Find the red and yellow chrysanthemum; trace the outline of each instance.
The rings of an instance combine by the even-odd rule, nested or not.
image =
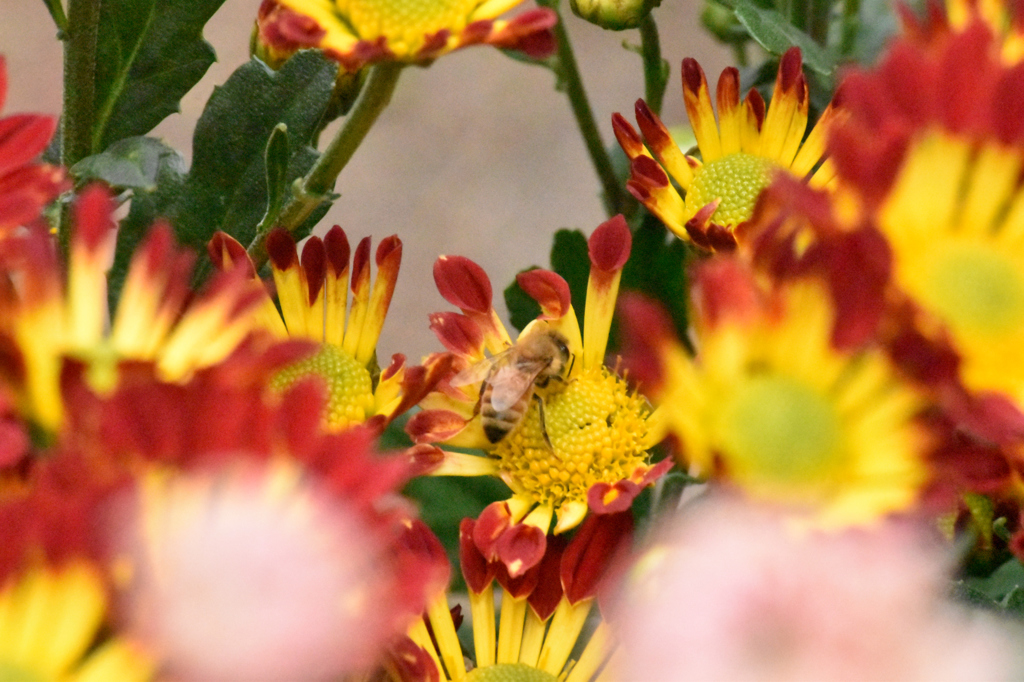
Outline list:
[[[448,593],[439,593],[432,601],[422,620],[414,623],[407,638],[394,647],[384,666],[387,677],[396,682],[411,682],[422,679],[491,682],[497,680],[562,680],[580,682],[595,680],[614,653],[617,645],[603,620],[586,636],[581,636],[596,603],[598,591],[616,555],[632,538],[633,520],[630,511],[589,517],[567,544],[561,536],[549,543],[541,561],[522,576],[512,578],[503,563],[488,559],[486,534],[481,548],[477,522],[465,518],[460,526],[460,565],[467,584],[472,623],[473,652],[469,671],[457,633],[461,620],[461,604],[452,610]],[[496,582],[500,588],[500,617],[496,618]],[[587,641],[576,659],[571,658],[579,642]]]
[[[900,374],[879,344],[839,342],[850,336],[840,328],[848,321],[836,313],[837,305],[824,280],[814,277],[793,278],[768,289],[756,283],[756,274],[734,257],[718,258],[701,266],[695,273],[695,357],[684,348],[652,305],[632,301],[627,319],[635,348],[630,366],[648,381],[652,397],[664,412],[669,432],[678,439],[680,459],[698,475],[722,479],[753,498],[790,507],[813,523],[826,527],[868,523],[887,514],[914,506],[929,475],[925,462],[934,441],[921,418],[928,397]]]
[[[903,33],[906,38],[917,41],[940,43],[951,34],[965,31],[975,23],[983,23],[992,31],[998,45],[997,50],[1003,62],[1009,65],[1020,63],[1024,58],[1024,13],[1019,3],[1014,0],[945,0],[944,7],[938,3],[928,5],[925,17],[917,17],[908,7],[902,7]]]
[[[0,346],[0,380],[11,394],[22,417],[49,433],[57,429],[65,415],[60,392],[60,375],[65,359],[72,357],[89,362],[90,379],[95,391],[109,391],[117,380],[117,360],[136,360],[156,363],[162,378],[169,381],[186,380],[195,369],[217,363],[231,353],[253,328],[252,313],[259,299],[253,285],[240,275],[224,275],[214,280],[203,294],[190,299],[189,277],[194,256],[175,250],[169,225],[157,224],[134,255],[111,323],[110,318],[106,274],[112,260],[116,231],[112,216],[114,205],[106,190],[95,186],[84,190],[73,208],[74,226],[67,266],[61,264],[53,238],[41,228],[0,241]]]
[[[887,237],[893,254],[893,279],[902,307],[892,344],[898,357],[930,382],[961,382],[976,398],[1010,401],[1011,429],[1018,432],[1024,405],[1024,195],[1020,177],[1024,162],[1024,67],[1004,65],[1002,44],[984,21],[976,20],[964,29],[928,44],[911,41],[897,41],[875,71],[852,74],[847,81],[850,119],[836,129],[831,146],[841,181],[867,218]],[[984,410],[983,422],[1009,416],[1005,408]],[[1007,425],[1005,419],[984,437],[997,441]],[[945,363],[930,361],[943,356]]]
[[[560,276],[545,270],[526,271],[517,277],[520,286],[541,305],[542,315],[523,330],[523,335],[539,325],[562,336],[570,355],[562,379],[537,388],[520,422],[495,444],[486,437],[480,415],[481,383],[453,385],[451,376],[420,403],[424,409],[410,420],[407,429],[417,443],[442,443],[486,450],[490,457],[445,452],[433,473],[437,475],[497,475],[513,490],[510,499],[487,508],[479,521],[496,539],[496,552],[516,576],[537,563],[543,554],[544,540],[549,527],[559,534],[578,525],[590,509],[604,513],[627,508],[636,494],[669,466],[649,464],[647,450],[661,438],[650,404],[604,361],[621,272],[630,252],[631,235],[621,215],[599,226],[589,240],[591,268],[582,333],[571,303],[568,285]],[[434,277],[443,296],[463,312],[432,314],[431,327],[454,356],[453,375],[511,347],[514,343],[493,309],[491,284],[481,268],[464,257],[442,256],[435,264]]]
[[[800,50],[794,46],[782,56],[770,105],[752,88],[741,102],[738,70],[731,67],[723,71],[716,90],[718,117],[717,123],[706,76],[697,61],[687,57],[682,64],[684,100],[701,158],[685,154],[656,114],[641,99],[636,102],[636,119],[643,137],[618,113],[612,117],[617,140],[631,161],[631,176],[626,188],[679,237],[707,250],[730,250],[736,246],[735,228],[750,219],[757,197],[776,171],[784,171],[817,187],[828,185],[835,173],[825,157],[826,131],[839,112],[836,102],[829,105],[805,139],[808,120],[808,86],[802,70]]]
[[[152,679],[157,666],[153,654],[132,638],[108,631],[112,613],[107,569],[101,544],[96,536],[101,500],[120,491],[126,479],[121,474],[100,475],[79,457],[68,453],[40,461],[19,488],[6,487],[0,502],[0,525],[4,530],[4,541],[0,553],[0,669],[9,679],[28,680],[42,679],[92,682],[115,679],[132,682]]]
[[[63,169],[51,165],[32,161],[44,151],[56,128],[55,117],[35,114],[18,114],[0,118],[0,239],[12,229],[34,223],[38,218],[43,207],[55,198],[59,192],[68,187]],[[0,110],[3,106],[7,92],[7,75],[5,58],[0,54]]]
[[[407,367],[404,355],[395,354],[390,365],[378,374],[376,347],[394,291],[402,255],[402,241],[395,235],[379,243],[376,253],[377,278],[371,282],[370,237],[365,237],[352,253],[346,234],[336,225],[322,238],[314,236],[306,240],[300,256],[293,236],[280,228],[269,233],[267,244],[280,312],[266,289],[261,287],[257,324],[277,338],[304,339],[319,345],[318,352],[282,371],[272,386],[281,391],[300,379],[316,374],[326,383],[329,398],[323,423],[336,431],[371,420],[378,429],[416,403],[448,367],[443,358],[424,366]],[[253,279],[256,272],[242,245],[224,233],[218,233],[209,245],[210,256],[221,269],[242,269]]]
[[[307,679],[359,673],[373,666],[387,645],[419,615],[444,578],[443,562],[410,540],[417,522],[397,491],[418,469],[407,456],[381,456],[371,447],[375,434],[365,428],[330,434],[319,428],[325,394],[317,381],[302,381],[277,399],[265,390],[269,379],[305,344],[276,344],[258,352],[251,342],[220,364],[196,371],[186,383],[162,382],[153,363],[127,363],[123,378],[108,396],[87,389],[87,365],[72,361],[64,375],[72,424],[52,451],[26,468],[20,485],[8,487],[0,498],[0,521],[6,537],[0,552],[0,585],[13,585],[10,599],[0,592],[0,625],[8,635],[0,645],[0,666],[16,672],[49,671],[59,653],[67,666],[28,678],[60,679],[93,644],[100,645],[81,667],[92,679],[148,679],[155,668],[182,679],[248,678]]]
[[[544,8],[530,10],[508,20],[497,19],[501,15],[520,4],[523,0],[263,0],[257,19],[257,39],[277,55],[284,56],[304,48],[317,48],[339,63],[345,71],[356,72],[368,64],[385,61],[427,63],[451,51],[474,44],[489,44],[497,47],[522,51],[532,56],[543,57],[552,53],[555,46],[551,29],[556,20],[555,13]]]

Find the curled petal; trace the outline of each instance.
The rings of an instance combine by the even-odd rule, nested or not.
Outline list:
[[[620,270],[625,264],[629,257],[631,246],[631,234],[628,226],[623,216],[619,214],[598,226],[593,233],[588,241],[588,252],[592,267],[606,273],[610,273]]]
[[[486,314],[491,310],[493,293],[490,281],[482,267],[467,258],[459,256],[441,256],[435,263],[433,271],[435,282],[441,295],[449,302],[463,310]]]
[[[440,312],[429,315],[430,328],[448,351],[467,357],[483,357],[483,350],[484,336],[478,325],[474,321],[462,314],[451,312]]]
[[[546,533],[541,529],[531,524],[521,523],[510,527],[498,537],[495,547],[498,559],[507,569],[510,578],[518,578],[540,563],[545,553],[546,547]]]
[[[629,256],[631,244],[631,234],[623,216],[618,215],[599,226],[592,235],[588,243],[588,249],[592,265],[588,282],[587,303],[584,315],[584,347],[583,368],[596,367],[603,363],[618,292],[621,270]]]
[[[470,518],[466,518],[461,521],[459,528],[459,555],[462,574],[469,589],[478,594],[483,592],[491,583],[495,576],[495,565],[487,560],[477,547],[474,539],[474,530],[476,522]]]
[[[536,269],[517,274],[516,281],[522,289],[541,306],[542,312],[541,319],[560,319],[568,313],[571,305],[571,299],[569,286],[561,276],[548,270]]]
[[[455,412],[440,410],[423,410],[412,417],[406,425],[405,430],[415,443],[426,443],[446,441],[463,431],[467,424],[467,420]]]
[[[500,500],[487,505],[478,517],[473,529],[473,542],[482,555],[489,561],[496,561],[498,557],[497,543],[502,534],[514,524],[508,505]]]
[[[591,510],[598,514],[607,514],[627,511],[631,506],[633,501],[643,488],[636,483],[627,479],[612,484],[601,482],[594,484],[588,491],[588,504]]]
[[[631,540],[634,525],[632,515],[629,511],[612,514],[589,516],[567,547],[563,556],[561,568],[561,581],[567,597],[570,603],[576,604],[585,599],[595,596],[601,580],[604,576],[618,548]]]
[[[236,267],[241,267],[245,268],[250,278],[255,278],[256,274],[253,263],[249,257],[244,246],[228,234],[218,230],[207,244],[207,253],[214,266],[223,271]]]

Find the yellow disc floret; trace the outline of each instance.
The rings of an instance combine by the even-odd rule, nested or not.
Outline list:
[[[520,663],[499,664],[471,670],[466,677],[467,682],[555,682],[557,678],[553,675],[541,669]]]
[[[504,474],[541,504],[549,504],[556,508],[568,501],[586,502],[588,489],[597,482],[614,483],[629,477],[638,466],[646,463],[645,439],[650,409],[646,399],[629,389],[624,380],[603,366],[587,369],[576,379],[563,386],[557,383],[545,391],[538,391],[538,397],[544,400],[542,421],[539,400],[533,400],[522,423],[498,444],[493,453],[501,459],[499,467]]]
[[[425,36],[434,34],[443,29],[462,30],[475,7],[479,4],[478,0],[357,0],[349,4],[349,18],[359,35],[366,39],[371,39],[377,36],[387,36],[391,48],[407,46],[413,49],[423,42]]]
[[[844,465],[845,453],[842,442],[840,420],[832,401],[811,387],[787,377],[763,376],[749,381],[739,387],[723,407],[724,433],[736,478],[780,485],[806,485],[827,478],[831,472]]]
[[[691,216],[703,207],[717,199],[722,201],[711,219],[721,225],[734,226],[747,220],[751,217],[756,200],[761,191],[769,184],[772,168],[776,165],[769,159],[742,152],[737,152],[705,164],[695,174],[686,196],[687,214]]]
[[[336,346],[325,343],[318,352],[281,370],[271,383],[271,388],[276,391],[283,392],[300,380],[312,376],[319,376],[324,380],[328,395],[328,399],[324,423],[330,430],[341,430],[364,422],[371,413],[374,403],[371,377],[367,369],[354,358]]]

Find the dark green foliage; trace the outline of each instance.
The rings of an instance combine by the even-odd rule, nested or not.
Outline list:
[[[692,249],[668,231],[656,217],[646,213],[640,227],[634,232],[631,255],[623,270],[620,292],[633,291],[658,301],[663,305],[671,316],[679,338],[685,342],[686,335],[689,294],[687,287],[687,265],[692,255]],[[617,347],[617,335],[613,329],[610,348]]]
[[[255,58],[237,69],[223,86],[216,88],[197,124],[193,140],[193,163],[179,199],[174,203],[170,217],[183,243],[201,251],[215,231],[223,230],[246,245],[254,238],[257,225],[266,212],[268,202],[265,154],[271,134],[280,122],[287,126],[289,151],[285,182],[289,183],[309,169],[319,154],[309,144],[317,131],[335,79],[336,66],[316,51],[298,53],[276,72]]]
[[[138,193],[150,193],[156,191],[162,171],[168,166],[175,169],[180,173],[184,172],[184,160],[178,152],[157,139],[145,137],[130,137],[116,142],[102,152],[85,158],[70,169],[72,175],[82,184],[92,180],[98,180],[106,183],[116,190],[133,190]]]
[[[101,4],[97,50],[96,97],[96,127],[93,132],[93,150],[100,151],[121,139],[145,134],[170,114],[179,112],[179,101],[202,77],[215,59],[214,49],[202,38],[202,28],[225,0],[104,0]]]

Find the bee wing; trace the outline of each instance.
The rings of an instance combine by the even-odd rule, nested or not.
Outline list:
[[[457,373],[450,381],[451,386],[458,387],[473,384],[478,384],[485,380],[492,371],[496,364],[502,361],[509,356],[513,348],[510,347],[493,356],[483,358]]]
[[[519,362],[515,367],[508,365],[501,366],[494,374],[489,381],[492,390],[490,398],[491,406],[499,412],[509,409],[533,389],[535,380],[541,371],[548,365],[544,362]]]

